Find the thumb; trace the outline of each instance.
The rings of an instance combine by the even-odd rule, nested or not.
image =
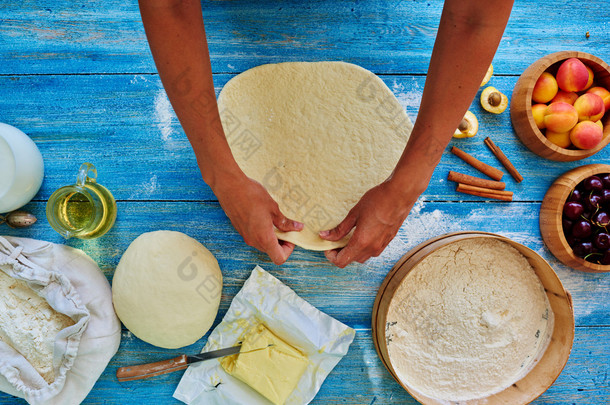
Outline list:
[[[304,226],[303,223],[289,219],[280,212],[277,212],[273,217],[273,223],[276,228],[280,231],[285,232],[297,231],[297,232],[302,230]]]
[[[319,232],[319,236],[323,239],[331,241],[337,241],[341,239],[347,235],[352,229],[356,223],[356,215],[351,210],[344,220],[333,229]]]

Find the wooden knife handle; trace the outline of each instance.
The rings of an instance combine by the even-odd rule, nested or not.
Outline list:
[[[186,369],[188,366],[186,354],[181,356],[168,360],[145,364],[125,367],[120,367],[117,371],[116,375],[119,382],[138,380]]]

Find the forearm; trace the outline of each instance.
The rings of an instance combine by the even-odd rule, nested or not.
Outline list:
[[[215,96],[210,60],[200,4],[199,0],[139,0],[140,10],[148,41],[162,82],[173,107],[194,150],[204,180],[214,189],[217,183],[242,174],[233,157],[222,128]]]
[[[424,191],[436,166],[440,161],[443,152],[477,92],[499,44],[510,14],[513,2],[509,0],[490,0],[483,2],[476,0],[446,0],[430,63],[418,116],[409,141],[397,166],[392,178],[403,189],[416,191],[420,193]]]

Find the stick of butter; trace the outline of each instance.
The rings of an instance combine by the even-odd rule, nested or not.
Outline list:
[[[244,337],[240,353],[235,355],[223,358],[220,362],[224,370],[229,374],[245,383],[276,405],[284,405],[285,401],[295,389],[309,362],[304,354],[275,335],[264,324],[259,324],[248,331]]]

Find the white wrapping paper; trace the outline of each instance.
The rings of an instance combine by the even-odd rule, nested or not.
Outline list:
[[[257,265],[241,290],[234,298],[230,307],[222,322],[213,330],[202,352],[220,349],[236,345],[247,330],[256,324],[263,323],[278,336],[307,355],[310,363],[291,396],[286,400],[286,405],[296,405],[307,404],[315,397],[326,377],[347,352],[355,336],[355,331],[342,323],[318,310],[301,298],[292,290]],[[270,405],[269,401],[245,384],[224,372],[217,358],[190,366],[182,378],[174,394],[175,398],[185,403],[193,405],[231,405],[235,404],[262,405]]]

